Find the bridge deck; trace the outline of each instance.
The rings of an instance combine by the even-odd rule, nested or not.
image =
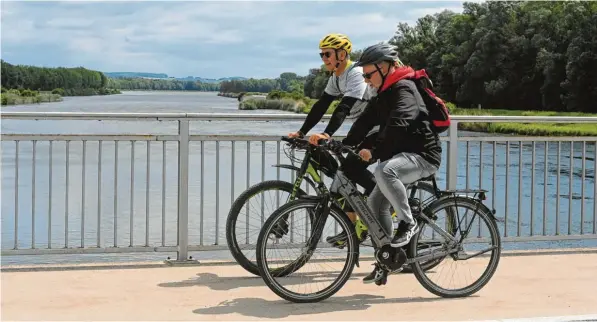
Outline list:
[[[206,265],[182,267],[124,268],[35,271],[15,271],[5,270],[2,274],[2,320],[246,320],[269,319],[302,320],[486,320],[547,316],[597,314],[597,251],[583,253],[515,256],[503,256],[494,278],[483,290],[469,298],[459,299],[441,299],[426,291],[411,274],[392,274],[387,285],[381,287],[364,284],[359,280],[371,270],[370,262],[362,262],[360,268],[356,268],[351,280],[332,298],[316,304],[293,304],[280,299],[265,286],[260,278],[252,276],[236,265]]]

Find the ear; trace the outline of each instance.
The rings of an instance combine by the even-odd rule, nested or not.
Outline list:
[[[346,60],[347,56],[347,52],[344,50],[340,50],[338,56],[340,60]]]

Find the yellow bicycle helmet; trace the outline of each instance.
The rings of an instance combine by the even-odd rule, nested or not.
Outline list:
[[[338,50],[339,49],[344,49],[349,54],[351,53],[352,45],[351,41],[349,39],[346,35],[336,33],[332,33],[327,35],[320,41],[319,46],[320,49],[324,49],[329,48]]]

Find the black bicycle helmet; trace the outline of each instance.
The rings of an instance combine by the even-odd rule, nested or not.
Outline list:
[[[398,53],[395,47],[389,44],[385,43],[379,43],[366,48],[363,52],[359,60],[355,65],[361,67],[365,65],[374,65],[377,71],[380,75],[382,80],[381,85],[377,89],[377,93],[379,94],[384,84],[389,73],[389,71],[384,74],[380,68],[379,63],[386,61],[391,63],[394,62],[398,62],[399,67],[403,65],[398,57]]]
[[[356,64],[356,66],[361,66],[373,64],[377,64],[384,61],[392,62],[398,60],[398,53],[395,47],[389,44],[385,43],[379,43],[381,44],[376,44],[369,47],[364,50],[359,60]]]

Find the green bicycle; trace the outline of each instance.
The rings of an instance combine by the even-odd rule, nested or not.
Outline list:
[[[250,187],[237,197],[229,211],[226,224],[226,238],[228,247],[233,257],[244,269],[253,274],[259,276],[259,270],[255,258],[254,250],[259,232],[267,217],[282,205],[299,197],[309,194],[300,188],[304,180],[308,187],[307,191],[312,190],[316,195],[320,195],[327,190],[323,179],[319,172],[320,171],[326,176],[333,178],[338,166],[337,162],[331,157],[326,159],[334,162],[323,162],[314,155],[317,148],[320,153],[330,153],[311,144],[305,139],[282,137],[281,140],[286,142],[292,153],[286,153],[289,159],[302,162],[300,167],[287,164],[275,164],[274,167],[283,168],[295,171],[296,178],[293,183],[281,180],[269,180],[258,183]],[[419,194],[418,200],[422,201],[421,207],[440,197],[434,178],[429,178],[430,183],[422,180],[408,187],[410,199],[414,199]],[[353,224],[357,234],[357,238],[360,244],[367,240],[368,234],[367,227],[359,217]],[[427,271],[440,263],[442,259],[436,259],[422,264]],[[299,160],[293,156],[295,149],[305,150],[305,157]],[[266,209],[266,201],[274,201],[271,209]],[[255,198],[259,198],[260,202],[257,206],[251,202]],[[425,199],[421,198],[423,193],[427,193],[431,195]],[[406,273],[412,272],[409,266],[402,271]],[[346,245],[337,242],[336,247],[341,248]],[[289,195],[285,198],[280,197],[284,193]],[[343,203],[342,197],[338,202]],[[242,219],[246,220],[243,225]],[[253,213],[257,209],[257,214]],[[395,212],[391,215],[395,217]]]

